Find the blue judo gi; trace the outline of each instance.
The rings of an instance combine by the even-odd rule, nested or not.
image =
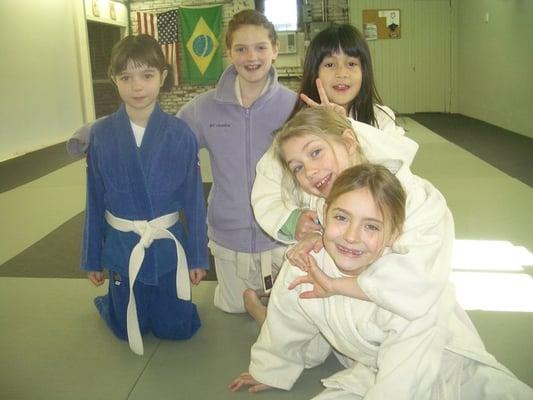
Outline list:
[[[127,339],[126,312],[129,296],[128,269],[130,253],[139,240],[139,235],[132,232],[122,232],[112,227],[104,217],[106,211],[125,220],[152,220],[163,215],[180,212],[180,220],[168,229],[182,245],[190,268],[208,268],[206,220],[203,190],[198,159],[198,146],[195,136],[185,122],[163,112],[157,103],[146,127],[141,146],[137,147],[129,119],[123,105],[114,114],[95,123],[87,155],[87,197],[81,268],[88,271],[100,271],[104,268],[109,271],[109,291],[107,295],[95,298],[95,303],[102,317],[118,338]],[[136,300],[138,321],[141,334],[151,331],[157,337],[168,339],[188,339],[201,327],[196,307],[192,302],[178,299],[176,293],[176,247],[173,240],[155,240],[145,250],[145,257],[133,288]]]

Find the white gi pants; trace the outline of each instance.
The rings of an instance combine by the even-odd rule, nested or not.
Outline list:
[[[209,241],[209,247],[214,258],[218,284],[215,290],[214,299],[214,305],[218,308],[226,312],[233,313],[242,313],[246,312],[243,299],[243,292],[248,288],[258,291],[263,290],[263,274],[261,268],[261,258],[265,259],[265,255],[271,257],[272,282],[283,264],[286,247],[282,246],[271,250],[267,252],[259,253],[240,253],[223,247],[213,241]]]

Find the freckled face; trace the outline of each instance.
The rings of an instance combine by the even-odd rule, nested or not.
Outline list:
[[[352,165],[350,152],[344,144],[335,141],[329,142],[320,137],[310,134],[288,138],[282,145],[282,155],[292,173],[303,190],[311,194],[324,198],[328,196],[334,181],[341,172]]]
[[[362,188],[342,194],[327,208],[323,239],[325,249],[332,258],[341,272],[354,276],[359,274],[382,255],[385,244],[383,216],[368,189]]]

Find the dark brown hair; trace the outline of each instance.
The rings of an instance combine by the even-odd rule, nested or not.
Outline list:
[[[258,11],[253,9],[246,9],[236,13],[230,21],[229,21],[225,39],[227,49],[230,49],[233,42],[233,33],[243,25],[249,25],[262,26],[267,30],[270,41],[273,47],[277,44],[278,38],[274,25],[265,17],[265,15]]]
[[[166,70],[168,72],[163,89],[167,89],[171,87],[173,83],[172,75],[172,67],[166,63],[161,47],[155,38],[149,35],[143,34],[135,36],[131,35],[124,38],[114,45],[111,54],[111,58],[108,73],[110,77],[116,76],[127,69],[127,65],[130,60],[137,66],[144,65],[158,69],[161,74]]]

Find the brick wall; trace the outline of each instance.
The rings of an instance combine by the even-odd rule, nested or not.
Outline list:
[[[181,84],[173,87],[170,91],[161,93],[160,98],[160,102],[162,109],[169,113],[175,113],[186,103],[197,95],[215,87],[214,85],[200,86]],[[181,5],[191,5],[195,3],[190,0],[152,0],[148,1],[134,1],[130,3],[130,22],[133,34],[137,34],[137,27],[136,12],[140,11],[154,13],[159,13],[178,8]],[[321,21],[325,18],[331,21],[342,23],[348,21],[348,11],[347,0],[329,0],[325,9],[321,8],[322,0],[309,0],[313,7],[313,20]],[[250,8],[254,8],[254,0],[203,0],[195,4],[207,5],[212,4],[223,4],[223,27],[225,27],[234,14],[244,9]],[[103,96],[98,102],[102,103],[101,110],[97,110],[97,114],[111,107],[107,100],[111,98],[111,93],[105,89],[102,85],[95,85],[95,96]],[[299,82],[298,71],[294,71],[295,76],[280,78],[281,83],[295,91],[299,89]],[[224,65],[228,64],[225,47],[223,50]],[[225,37],[225,28],[223,31],[223,37]]]
[[[186,103],[197,95],[215,87],[214,85],[195,86],[195,85],[180,84],[173,87],[171,91],[161,93],[160,98],[160,102],[162,109],[169,113],[175,113]],[[150,0],[152,1],[134,2],[130,3],[130,21],[133,34],[137,33],[136,11],[155,13],[159,13],[178,8],[181,4],[190,5],[194,2],[189,1],[173,0]],[[254,8],[254,0],[235,0],[231,1],[209,0],[203,0],[200,4],[205,5],[213,4],[214,5],[223,4],[223,27],[226,27],[229,21],[234,14],[244,9]],[[224,65],[228,65],[225,48],[223,49]],[[225,37],[225,30],[223,30],[223,37]]]

